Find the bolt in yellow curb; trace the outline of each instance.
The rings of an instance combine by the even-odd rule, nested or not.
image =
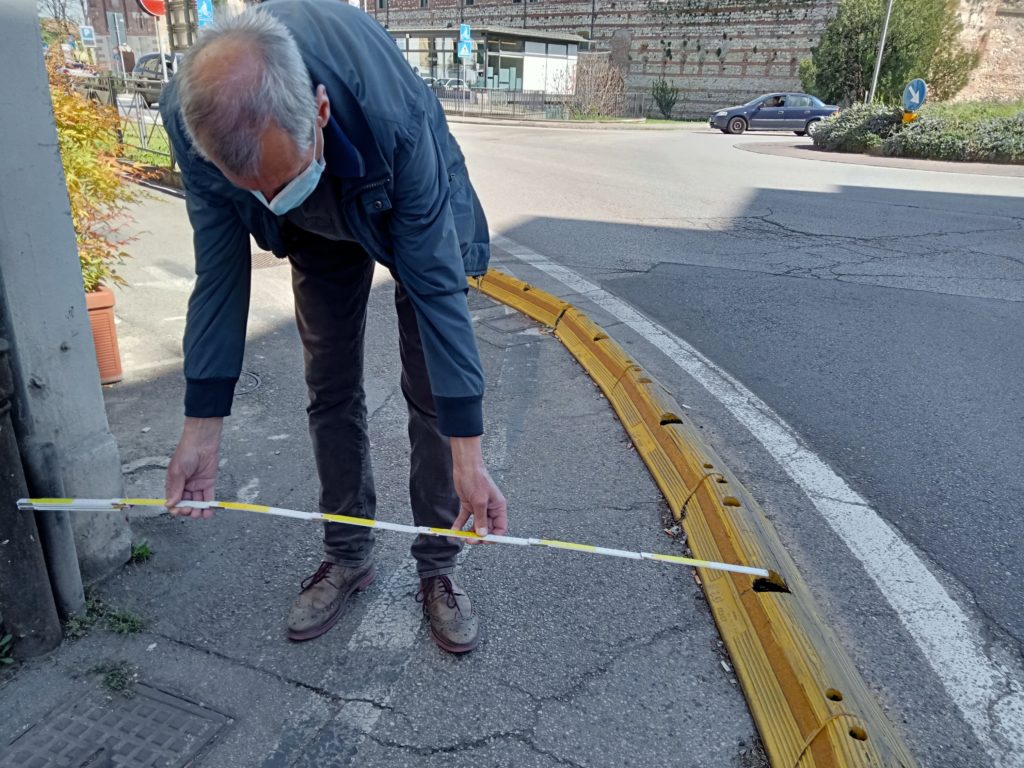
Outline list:
[[[789,592],[759,591],[750,577],[700,569],[703,587],[717,625],[731,657],[772,766],[780,768],[912,767],[916,764],[830,628],[823,623],[807,587],[759,505],[704,442],[668,392],[627,355],[623,349],[581,311],[554,296],[493,269],[482,277],[469,279],[472,287],[548,326],[587,371],[606,396],[687,535],[695,557],[744,564],[757,563],[780,573]]]

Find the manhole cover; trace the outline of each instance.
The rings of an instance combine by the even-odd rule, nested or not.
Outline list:
[[[181,768],[190,762],[231,719],[225,715],[144,684],[137,684],[134,696],[109,698],[98,693],[61,704],[19,737],[0,756],[0,768]]]
[[[262,251],[252,252],[251,259],[252,269],[264,269],[286,265],[290,262],[285,258],[279,258],[271,252]]]
[[[246,371],[242,371],[236,384],[234,395],[237,396],[249,394],[257,389],[261,384],[261,380],[260,376],[254,373]]]

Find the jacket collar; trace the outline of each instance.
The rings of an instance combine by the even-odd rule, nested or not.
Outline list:
[[[324,129],[324,154],[327,172],[341,179],[363,178],[366,174],[366,168],[361,154],[332,115]]]

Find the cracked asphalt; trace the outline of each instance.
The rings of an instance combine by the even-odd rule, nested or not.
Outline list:
[[[143,632],[123,637],[97,628],[45,660],[25,665],[0,688],[4,700],[20,703],[0,718],[0,746],[21,734],[63,701],[103,690],[93,668],[100,662],[132,664],[140,681],[224,713],[231,720],[194,764],[211,768],[303,768],[307,766],[583,767],[618,766],[765,766],[754,727],[700,589],[687,568],[503,546],[466,548],[459,573],[486,626],[485,642],[476,652],[457,659],[435,648],[414,598],[418,583],[404,536],[378,534],[378,580],[354,598],[339,624],[321,639],[296,645],[284,639],[284,617],[302,579],[316,568],[321,550],[318,525],[224,511],[209,521],[173,520],[157,511],[132,517],[134,537],[148,541],[155,555],[98,586],[105,602],[144,618]],[[665,532],[666,507],[606,401],[557,340],[524,318],[478,294],[470,300],[487,377],[485,457],[509,500],[513,533],[660,552],[681,552],[685,542]],[[180,341],[192,267],[190,239],[182,200],[157,195],[135,207],[137,238],[122,272],[132,285],[118,294],[119,334],[126,380],[105,390],[109,419],[121,449],[127,495],[161,496],[167,459],[177,442],[181,421]],[[294,327],[289,268],[264,254],[256,254],[243,390],[227,423],[217,497],[315,510],[318,490],[305,421],[301,347]],[[390,276],[379,271],[370,299],[365,377],[380,517],[408,521],[406,415],[399,387],[398,348]]]
[[[1024,403],[1020,396],[1024,354],[1019,335],[1024,315],[1024,178],[890,168],[740,151],[745,142],[792,144],[794,139],[763,134],[738,139],[711,131],[594,133],[461,126],[460,135],[494,231],[624,299],[736,378],[791,425],[803,441],[902,534],[965,612],[1010,691],[1021,690],[1024,616],[1019,609],[1023,589]],[[987,766],[983,750],[921,652],[860,562],[840,542],[796,484],[721,403],[635,331],[525,258],[499,251],[500,267],[582,306],[673,392],[713,445],[764,506],[854,660],[924,766]],[[1016,711],[1016,730],[1024,734],[1024,713]]]

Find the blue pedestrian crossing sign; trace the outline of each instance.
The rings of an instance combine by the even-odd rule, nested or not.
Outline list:
[[[197,0],[197,27],[202,28],[211,25],[214,20],[214,15],[213,0]]]
[[[903,107],[906,112],[916,113],[925,102],[927,93],[927,86],[923,79],[918,78],[911,81],[906,87],[903,93],[902,102]]]
[[[460,40],[458,43],[458,49],[457,53],[459,58],[464,59],[471,58],[473,49],[471,41],[466,41]]]
[[[459,33],[459,42],[470,42],[472,38],[471,37],[471,26],[468,24],[462,23],[464,24],[460,24]]]

